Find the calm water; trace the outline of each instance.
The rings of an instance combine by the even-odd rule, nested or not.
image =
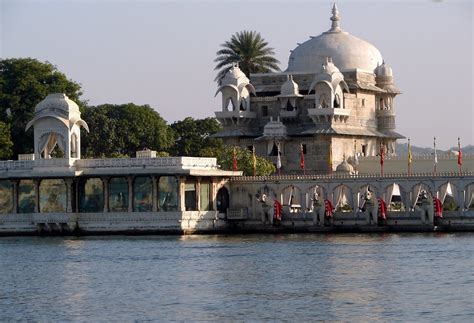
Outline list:
[[[0,238],[0,320],[80,321],[141,320],[332,320],[469,321],[474,321],[474,234],[407,234],[349,235],[276,235],[153,237],[25,238]]]

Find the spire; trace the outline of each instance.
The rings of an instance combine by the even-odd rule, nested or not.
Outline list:
[[[341,30],[339,23],[340,19],[339,14],[339,12],[335,1],[333,4],[332,11],[332,15],[330,19],[332,21],[331,30],[330,28],[329,32],[340,32]]]

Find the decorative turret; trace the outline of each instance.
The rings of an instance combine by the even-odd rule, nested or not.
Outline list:
[[[246,124],[256,117],[256,113],[250,111],[250,94],[256,94],[255,89],[246,76],[239,68],[238,64],[234,64],[221,81],[219,87],[216,92],[215,97],[220,91],[222,94],[222,112],[216,112],[216,118],[225,125],[228,124]]]
[[[282,84],[281,88],[280,95],[276,96],[280,99],[281,107],[280,116],[283,118],[295,118],[297,115],[297,98],[303,97],[299,92],[299,87],[297,83],[293,79],[293,75],[287,75],[287,79],[286,82]]]
[[[344,109],[344,99],[343,95],[344,91],[349,93],[349,88],[344,80],[344,76],[333,63],[331,57],[327,57],[325,62],[315,76],[309,88],[309,92],[315,91],[315,109],[308,109],[308,113],[314,122],[346,122],[350,112],[348,109]]]
[[[48,94],[48,96],[35,106],[35,117],[27,124],[25,131],[27,131],[30,127],[34,127],[34,149],[35,159],[46,158],[51,158],[51,153],[57,145],[67,159],[76,158],[80,158],[80,127],[84,127],[88,133],[89,131],[87,123],[81,119],[81,114],[77,104],[62,93]]]

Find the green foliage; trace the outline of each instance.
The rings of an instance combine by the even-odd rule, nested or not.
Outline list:
[[[243,171],[244,175],[249,176],[253,176],[253,156],[251,151],[247,149],[235,147],[235,151],[236,150],[237,168],[239,171]],[[217,158],[217,161],[221,168],[225,170],[233,170],[233,147],[226,146],[222,149],[215,149],[212,153],[214,154],[209,154],[208,157],[213,157]],[[256,176],[264,176],[273,174],[276,170],[275,165],[270,161],[262,157],[256,156]]]
[[[15,59],[0,59],[0,120],[10,124],[11,138],[14,138],[13,147],[13,153],[8,157],[12,157],[20,153],[24,153],[33,152],[33,131],[29,131],[25,134],[25,126],[33,118],[35,105],[45,98],[48,94],[55,93],[64,93],[81,106],[85,104],[79,99],[82,94],[80,85],[70,80],[53,65],[48,62],[41,62],[35,59],[29,58],[19,58]]]
[[[147,148],[152,150],[165,151],[173,145],[173,136],[168,126],[163,118],[154,110],[150,106],[146,105],[139,106],[129,102],[128,104],[116,105],[107,104],[95,107],[88,107],[83,110],[82,118],[88,123],[91,133],[89,134],[84,133],[82,139],[82,152],[84,157],[93,157],[134,156],[136,151]]]
[[[238,63],[241,70],[248,76],[252,73],[263,73],[280,70],[278,66],[279,62],[274,56],[274,52],[273,48],[269,47],[267,42],[261,37],[260,33],[253,31],[241,31],[232,35],[230,40],[220,45],[222,48],[216,53],[217,57],[214,61],[217,63],[215,70],[219,70],[215,80],[219,82],[224,76],[234,63]]]
[[[223,143],[221,139],[211,137],[211,135],[221,130],[221,126],[215,118],[198,119],[196,120],[190,117],[186,117],[184,120],[175,122],[171,126],[175,139],[175,145],[171,150],[171,154],[177,156],[196,156],[200,157],[214,154],[214,150],[218,151],[223,149]]]
[[[10,133],[10,129],[9,125],[5,123],[0,121],[0,159],[8,159],[11,157],[12,153],[13,142],[11,140]]]

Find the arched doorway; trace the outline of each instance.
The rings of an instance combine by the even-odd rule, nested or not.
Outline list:
[[[217,205],[217,209],[219,213],[226,213],[226,212],[229,207],[229,194],[228,190],[224,187],[223,187],[218,190],[216,199]]]

